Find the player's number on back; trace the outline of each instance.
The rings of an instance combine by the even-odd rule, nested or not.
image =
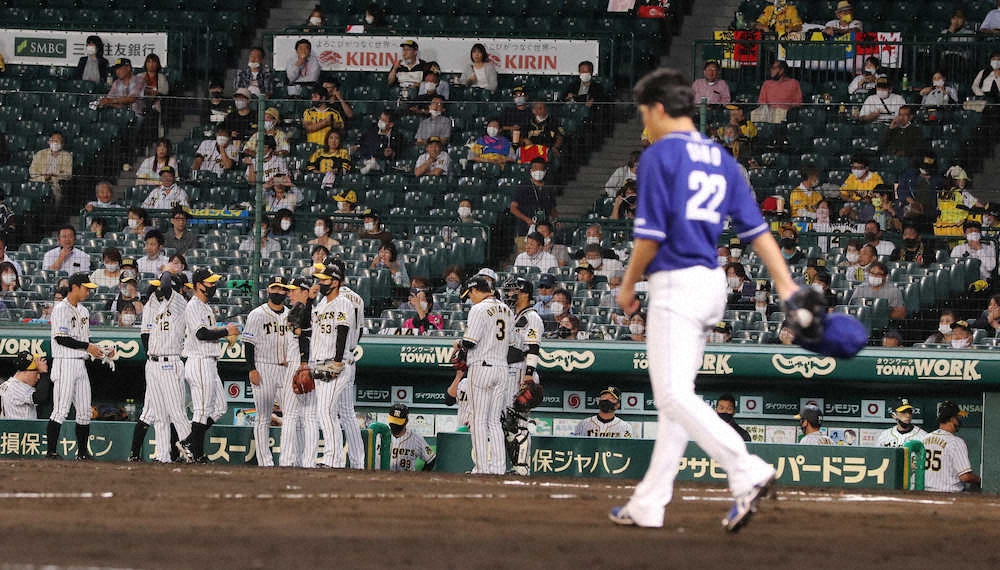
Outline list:
[[[500,341],[504,341],[506,334],[506,322],[499,318],[496,322],[498,329],[498,331],[496,335],[496,339]]]
[[[725,177],[719,174],[711,174],[698,170],[692,170],[689,175],[688,181],[690,190],[696,193],[688,199],[686,206],[686,217],[693,221],[703,221],[715,224],[720,223],[721,218],[718,209],[726,195],[727,185]]]
[[[925,466],[925,470],[938,472],[941,468],[941,450],[928,450],[926,453]]]

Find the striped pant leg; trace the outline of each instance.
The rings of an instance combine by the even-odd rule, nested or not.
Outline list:
[[[171,446],[169,425],[170,418],[167,412],[168,402],[175,371],[180,365],[180,361],[147,361],[146,370],[146,392],[144,400],[144,409],[141,418],[145,423],[153,425],[154,429],[155,445],[154,457],[157,461],[169,462]]]
[[[83,360],[71,360],[72,376],[74,377],[73,388],[73,403],[75,410],[75,422],[79,425],[89,425],[92,417],[92,397],[89,376]]]
[[[500,418],[499,404],[502,396],[502,379],[506,379],[507,371],[506,367],[490,367],[472,364],[469,368],[470,380],[470,396],[472,407],[472,420],[470,427],[472,437],[475,467],[473,473],[502,474],[504,470],[505,454]],[[497,463],[501,464],[498,472]]]
[[[316,390],[306,394],[297,395],[299,421],[302,427],[302,441],[300,465],[306,468],[316,467],[317,463],[319,430],[320,426],[317,415],[318,403],[318,395]]]
[[[274,465],[270,442],[270,425],[271,413],[277,394],[278,385],[285,375],[287,367],[276,364],[261,363],[256,365],[261,377],[261,384],[253,387],[253,398],[257,412],[257,417],[254,426],[254,435],[257,458],[259,466],[269,467]]]
[[[336,381],[317,381],[315,390],[316,398],[316,414],[323,439],[323,452],[320,464],[333,467],[333,458],[337,437],[334,433],[339,430],[339,426],[335,419],[334,398],[336,385]]]
[[[197,357],[193,357],[188,359],[185,366],[185,378],[189,384],[191,398],[192,422],[206,424],[208,417],[208,410],[210,394],[206,389],[206,384],[204,377],[205,363],[207,359]]]
[[[505,440],[500,419],[502,411],[510,405],[512,398],[507,399],[509,390],[507,385],[509,378],[508,370],[506,366],[489,368],[490,373],[493,377],[493,397],[490,407],[491,424],[489,428],[489,443],[490,453],[489,462],[491,474],[504,474],[506,470],[507,458]]]
[[[69,359],[57,358],[53,361],[51,373],[53,385],[53,407],[50,420],[61,424],[67,419],[73,400],[75,379],[71,365],[73,361]]]
[[[344,379],[344,385],[336,404],[336,412],[342,426],[347,448],[347,456],[352,469],[364,469],[365,449],[357,419],[355,407],[356,391],[356,364],[347,364],[341,375]],[[335,467],[345,467],[343,454],[336,454],[335,459]]]
[[[206,360],[206,370],[205,377],[208,379],[209,385],[207,389],[211,395],[210,402],[208,409],[208,414],[213,421],[217,421],[225,414],[228,409],[228,405],[224,388],[220,377],[218,373],[217,361],[214,359],[210,359]]]
[[[191,427],[185,408],[185,393],[184,366],[179,357],[173,360],[175,365],[168,374],[164,374],[165,388],[165,394],[164,411],[170,423],[174,425],[180,440],[186,440],[190,434]]]
[[[283,467],[295,466],[299,464],[300,450],[298,433],[301,423],[301,413],[298,396],[292,390],[292,376],[295,370],[293,366],[289,366],[278,390],[280,403],[282,411],[282,424],[279,438],[279,465]]]

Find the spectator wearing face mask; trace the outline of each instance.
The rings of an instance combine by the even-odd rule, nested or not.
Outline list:
[[[555,236],[553,231],[552,224],[548,222],[536,223],[536,230],[543,238],[543,242],[542,249],[547,252],[553,255],[560,267],[568,265],[571,260],[568,248],[564,245],[554,241]]]
[[[716,403],[715,410],[718,416],[737,432],[743,440],[747,442],[751,441],[751,436],[747,431],[736,423],[734,418],[736,409],[736,401],[734,396],[728,392],[719,397]]]
[[[252,110],[250,106],[251,92],[246,88],[239,88],[233,96],[234,111],[228,114],[223,122],[233,142],[238,145],[248,140],[258,128],[256,114]]]
[[[303,112],[302,124],[307,134],[307,141],[319,145],[326,145],[328,134],[332,131],[342,131],[345,127],[345,121],[341,114],[331,107],[326,96],[326,90],[321,87],[317,87],[312,90],[311,99],[314,105]]]
[[[822,419],[822,413],[819,407],[813,404],[808,404],[801,409],[799,413],[792,418],[800,422],[800,426],[803,436],[798,442],[799,445],[833,445],[833,441],[821,431]]]
[[[771,77],[762,84],[758,98],[758,103],[780,109],[788,109],[801,106],[803,100],[801,88],[799,81],[788,76],[788,66],[785,61],[779,60],[773,63],[770,69]]]
[[[943,309],[939,316],[939,322],[938,329],[925,340],[925,343],[932,344],[951,344],[953,337],[953,332],[952,325],[958,320],[955,313],[952,309]]]
[[[545,333],[544,337],[553,339],[574,340],[580,338],[581,321],[576,315],[566,314],[558,320],[558,326],[554,331]]]
[[[192,171],[199,171],[210,172],[219,176],[232,169],[236,166],[239,160],[239,152],[237,146],[233,141],[228,127],[223,123],[219,123],[215,130],[215,138],[202,141],[196,151],[194,160],[191,167]]]
[[[402,147],[402,136],[395,128],[395,114],[390,110],[386,109],[381,112],[376,123],[369,126],[362,134],[359,147],[358,156],[364,163],[360,170],[363,175],[375,170],[386,170],[388,161],[395,160]]]
[[[110,76],[110,69],[108,60],[104,57],[104,45],[102,39],[96,35],[91,35],[86,38],[85,53],[78,61],[76,75],[76,79],[84,80],[103,85],[106,84]]]
[[[594,268],[596,275],[603,276],[606,280],[612,275],[619,272],[624,271],[624,266],[613,251],[603,249],[600,244],[590,243],[584,249],[584,260]]]
[[[381,269],[387,269],[391,273],[393,282],[398,287],[404,287],[410,282],[404,263],[398,260],[397,255],[397,249],[393,243],[390,241],[382,243],[375,258],[370,265],[370,269],[374,271]]]
[[[280,237],[285,236],[290,236],[295,235],[294,222],[294,215],[289,209],[281,209],[274,213],[272,225],[271,235]]]
[[[645,342],[646,338],[646,315],[641,311],[632,315],[629,320],[629,338],[635,342]]]
[[[332,231],[332,225],[329,219],[321,216],[316,219],[314,223],[314,228],[313,232],[315,237],[307,243],[310,245],[319,245],[324,247],[328,250],[333,247],[339,245],[339,241],[335,239],[330,235]]]
[[[61,202],[63,195],[62,185],[70,180],[73,174],[73,159],[72,154],[64,149],[64,136],[62,132],[56,130],[51,132],[48,141],[48,148],[36,152],[33,157],[29,169],[30,181],[48,183],[52,186],[53,196],[57,202]]]
[[[609,178],[605,184],[604,189],[608,197],[616,197],[619,191],[628,180],[636,180],[637,176],[637,167],[641,151],[633,151],[630,156],[626,164],[616,169]]]
[[[137,274],[134,270],[123,270],[118,296],[110,302],[108,309],[112,312],[119,313],[119,323],[121,318],[120,314],[127,311],[136,317],[141,315],[143,308],[143,304],[139,296]],[[133,320],[124,326],[131,326],[137,321]]]
[[[439,295],[443,295],[445,300],[449,302],[458,302],[461,294],[461,288],[463,281],[463,273],[461,267],[453,265],[446,268],[444,272],[443,277],[445,284],[443,288],[439,291]]]
[[[534,159],[532,163],[528,182],[519,186],[515,192],[510,207],[510,212],[517,220],[517,236],[525,236],[538,221],[555,221],[558,217],[554,192],[546,187],[545,181],[547,169],[547,165],[543,159]],[[519,250],[523,250],[523,244],[520,245]]]
[[[956,349],[966,349],[972,347],[973,334],[970,326],[968,322],[963,320],[959,320],[951,324],[952,332],[952,337],[950,343],[951,348]]]
[[[287,174],[289,171],[286,160],[276,152],[277,144],[275,138],[267,134],[264,138],[263,174],[265,182],[269,181],[275,176],[281,174]],[[256,156],[251,154],[243,159],[243,163],[247,165],[245,174],[248,184],[255,184],[257,175]]]
[[[500,121],[495,118],[490,118],[487,123],[486,134],[478,138],[475,144],[469,147],[468,160],[475,162],[485,162],[503,164],[514,160],[513,148],[510,140],[501,134]],[[544,164],[544,159],[537,159]]]
[[[732,338],[732,326],[729,322],[721,321],[715,325],[715,326],[708,336],[708,342],[713,343],[728,343]]]
[[[610,219],[634,219],[636,210],[638,197],[636,180],[630,180],[625,182],[618,194],[613,205]]]
[[[875,56],[869,56],[865,58],[863,71],[852,80],[848,87],[848,93],[852,95],[856,93],[866,94],[875,90],[876,84],[878,79],[888,77],[881,66],[881,62],[879,58]]]
[[[881,226],[876,220],[869,220],[865,226],[865,242],[875,248],[877,255],[882,256],[891,255],[896,248],[896,246],[893,242],[882,239],[883,233]]]
[[[875,94],[869,96],[862,105],[860,112],[860,121],[865,122],[875,122],[891,124],[897,116],[901,107],[905,106],[906,102],[901,95],[893,93],[888,78],[879,78],[876,83]]]
[[[879,185],[884,183],[882,177],[877,173],[870,170],[870,159],[861,153],[852,157],[851,162],[851,172],[841,187],[841,198],[847,202],[858,202],[866,199],[870,201],[872,191]]]
[[[17,268],[9,261],[0,262],[0,291],[17,291],[22,289],[20,278]]]
[[[823,295],[829,312],[833,311],[835,306],[839,303],[837,295],[831,289],[831,274],[826,271],[817,273],[814,282],[810,285],[814,290]]]
[[[789,264],[796,264],[805,258],[805,253],[798,248],[798,235],[794,228],[789,226],[782,229],[781,234],[781,238],[779,242],[782,255]]]
[[[292,183],[290,176],[284,172],[279,172],[264,184],[265,212],[272,213],[284,211],[293,212],[302,199],[301,193]]]
[[[432,330],[442,330],[444,326],[442,315],[433,313],[434,299],[433,295],[429,289],[411,289],[408,301],[417,314],[404,322],[402,328],[411,330],[415,334],[423,335]]]
[[[900,247],[895,248],[891,256],[891,261],[915,262],[924,267],[933,259],[933,255],[929,255],[924,242],[920,238],[916,227],[912,225],[904,226],[902,234],[903,242]]]
[[[519,85],[512,88],[513,107],[509,107],[504,110],[500,122],[503,132],[511,134],[511,142],[516,145],[520,144],[520,138],[523,133],[527,132],[528,125],[532,118],[532,110],[528,104],[527,93],[523,85]]]
[[[835,19],[829,21],[825,24],[824,33],[827,37],[835,37],[850,33],[863,31],[863,22],[854,18],[853,8],[850,2],[846,0],[841,0],[837,2],[835,13]]]
[[[223,124],[227,116],[233,112],[233,108],[232,103],[224,98],[223,86],[220,81],[212,79],[209,83],[209,87],[208,100],[203,103],[203,107],[201,115],[201,124],[204,125],[212,124],[217,125]]]
[[[756,286],[754,282],[748,278],[746,271],[743,265],[738,263],[728,263],[724,268],[726,273],[728,294],[727,303],[730,304],[750,302],[754,299],[756,291]]]
[[[815,218],[817,205],[823,200],[822,193],[818,190],[819,182],[819,172],[817,168],[813,166],[806,166],[803,170],[801,183],[791,193],[789,199],[789,209],[792,216],[801,217]]]
[[[856,267],[859,260],[859,253],[862,246],[861,242],[857,240],[850,240],[847,244],[845,249],[844,258],[838,265],[838,267]]]
[[[100,287],[111,289],[117,288],[120,285],[122,256],[119,250],[114,247],[109,247],[104,249],[102,256],[103,262],[103,267],[93,271],[90,276],[90,280],[95,283]]]
[[[537,300],[534,309],[543,319],[543,321],[547,320],[552,322],[554,327],[555,320],[552,316],[553,310],[552,306],[556,284],[554,276],[550,274],[546,273],[540,276],[536,285],[537,294],[536,297]]]
[[[439,66],[432,62],[428,66],[418,90],[416,100],[425,101],[431,100],[435,97],[439,97],[446,101],[450,98],[450,89],[448,83],[441,80]]]
[[[425,146],[431,138],[438,138],[442,144],[447,144],[450,138],[451,130],[452,126],[451,119],[444,115],[444,103],[445,99],[439,95],[435,95],[431,100],[428,110],[428,117],[421,120],[415,136],[417,146]]]
[[[252,159],[256,157],[257,147],[259,143],[259,139],[263,136],[266,142],[268,137],[272,137],[275,144],[272,148],[273,152],[282,157],[287,156],[290,149],[287,136],[282,130],[278,128],[281,119],[279,110],[274,107],[270,107],[265,112],[265,122],[263,130],[263,134],[259,131],[252,136],[246,143],[242,152]]]
[[[889,318],[898,320],[906,317],[906,309],[902,295],[897,286],[887,282],[888,271],[885,265],[876,261],[871,264],[868,273],[867,281],[856,288],[850,300],[850,305],[862,305],[866,299],[887,299],[890,311]]]
[[[233,89],[237,91],[244,89],[248,91],[247,100],[250,94],[255,95],[263,93],[270,99],[272,91],[271,71],[265,63],[265,52],[262,47],[256,46],[249,51],[247,66],[237,73],[234,80]]]
[[[374,210],[367,210],[363,215],[363,220],[362,228],[358,231],[357,235],[359,239],[372,239],[391,244],[393,237],[392,233],[386,230],[381,224],[379,213]]]
[[[920,94],[922,98],[921,103],[923,106],[938,107],[949,105],[953,105],[958,103],[958,94],[956,88],[948,83],[947,72],[944,70],[936,70],[932,76],[931,85],[920,90]]]
[[[982,242],[982,227],[979,222],[967,221],[962,225],[967,243],[953,247],[950,256],[954,258],[973,257],[980,260],[980,278],[988,282],[991,281],[993,272],[996,267],[996,247],[992,244]]]
[[[552,338],[557,338],[559,333],[557,329],[563,324],[563,319],[572,314],[572,295],[564,288],[554,289],[551,295],[551,302],[542,304],[542,308],[547,312],[538,312],[542,319],[547,335]],[[544,301],[544,297],[540,295],[539,301]],[[538,282],[543,283],[542,278]]]

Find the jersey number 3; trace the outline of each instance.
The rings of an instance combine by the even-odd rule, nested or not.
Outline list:
[[[496,336],[496,340],[502,341],[505,339],[506,331],[506,322],[499,318],[496,322],[498,329]]]
[[[693,221],[703,221],[718,225],[721,219],[718,209],[726,195],[727,185],[725,177],[719,174],[709,174],[700,170],[692,170],[688,178],[689,188],[695,194],[688,199],[686,206],[686,218]]]

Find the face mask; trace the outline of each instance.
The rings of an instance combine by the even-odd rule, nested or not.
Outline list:
[[[738,277],[727,277],[727,286],[731,289],[735,289],[740,287],[742,280]]]
[[[222,146],[228,145],[230,141],[230,137],[220,135],[216,137],[216,141],[217,145]]]
[[[535,181],[540,182],[545,178],[546,171],[542,170],[531,170],[531,176]]]
[[[2,283],[6,285],[16,283],[17,278],[16,273],[4,273],[0,279],[2,279]]]
[[[430,110],[429,113],[431,117],[438,117],[443,113],[439,110]]]
[[[139,226],[138,225],[139,220],[137,219],[132,218],[128,219],[128,227],[134,229]]]
[[[857,263],[857,262],[859,258],[859,253],[857,252],[847,252],[845,256],[847,261],[852,264]]]
[[[325,227],[320,225],[316,225],[315,227],[314,225],[314,235],[317,237],[321,237],[325,235]]]
[[[107,271],[114,272],[118,271],[119,267],[120,267],[118,263],[106,263],[105,267]]]
[[[425,301],[419,301],[417,306],[420,311],[426,313],[428,310],[428,303]]]
[[[549,303],[552,299],[553,295],[549,294],[550,295],[539,295],[538,297],[540,302],[544,303],[542,304]]]
[[[211,299],[215,297],[216,293],[216,286],[211,286],[213,287],[209,287],[205,288],[204,293],[206,297],[206,299]]]
[[[944,80],[934,80],[932,84],[936,87],[943,87],[945,84]]]
[[[450,279],[446,281],[446,285],[447,289],[452,289],[450,290],[458,289],[461,284],[461,282],[457,280],[451,279]]]
[[[374,222],[365,222],[363,225],[365,231],[370,232],[371,232],[375,230],[375,226]]]
[[[588,257],[587,262],[596,269],[601,267],[603,263],[603,258],[589,259]]]
[[[724,267],[728,262],[729,257],[723,256],[717,256],[717,260],[719,267]]]
[[[991,68],[995,70],[1000,69],[1000,60],[991,60]]]
[[[463,218],[471,216],[471,208],[467,207],[459,207],[458,210],[458,216]]]
[[[210,98],[213,99],[221,99],[223,95],[224,94],[220,91],[210,91]]]
[[[863,169],[851,169],[851,173],[856,177],[854,178],[860,179],[864,177],[867,171]]]
[[[883,277],[869,276],[868,279],[869,284],[874,287],[878,287],[882,285],[883,281]]]
[[[716,414],[727,423],[731,423],[732,422],[734,418],[734,414],[730,413],[722,413],[720,412]]]
[[[277,124],[273,121],[265,121],[265,130],[269,131],[274,129],[276,125]]]
[[[131,326],[135,323],[136,319],[136,314],[126,313],[122,315],[122,322],[123,326]]]
[[[793,238],[784,238],[780,241],[782,249],[794,249],[797,244],[796,240]]]
[[[249,62],[248,65],[249,68],[254,70],[259,69],[261,63],[257,62]]]
[[[371,24],[374,23],[375,19],[374,16],[370,15],[366,15],[365,17],[365,21],[367,24]]]
[[[237,110],[245,110],[248,106],[248,101],[242,97],[234,100],[234,104]]]
[[[821,294],[825,292],[823,285],[823,284],[819,283],[815,283],[811,285],[811,288],[815,291]]]
[[[709,335],[709,342],[714,343],[725,343],[725,338],[723,333],[713,331]]]
[[[310,17],[309,19],[309,23],[314,26],[316,26],[320,25],[322,21],[321,18],[317,17]]]
[[[492,137],[496,137],[499,133],[499,128],[495,127],[488,127],[486,130],[488,136]]]
[[[437,83],[425,82],[424,87],[425,91],[429,93],[434,93],[437,89]],[[431,111],[431,116],[436,116],[435,111]],[[440,114],[439,110],[437,113]]]
[[[287,295],[283,293],[268,293],[268,299],[270,303],[277,305],[284,305]]]
[[[279,225],[283,232],[284,231],[288,231],[291,227],[292,223],[291,220],[290,220],[286,218],[281,220]]]
[[[731,257],[737,258],[741,257],[742,253],[742,250],[738,248],[735,248],[731,249]]]
[[[557,330],[558,337],[564,339],[569,338],[572,333],[571,329],[560,326]]]
[[[947,324],[940,324],[938,330],[941,334],[946,335],[951,334],[952,332],[951,326]]]
[[[394,424],[389,424],[390,430],[393,436],[397,436],[401,435],[405,427],[406,426]]]
[[[865,67],[864,71],[865,71],[866,74],[874,75],[877,71],[877,69],[873,67]]]
[[[914,249],[919,246],[919,239],[908,238],[903,240],[905,248]]]
[[[972,242],[979,242],[981,238],[981,234],[978,232],[971,232],[967,234],[966,235],[967,241]]]
[[[522,96],[516,96],[518,97],[514,97],[514,103],[517,105],[523,105],[527,103],[527,98]]]
[[[377,125],[379,130],[384,130],[387,128],[388,124],[387,122],[383,120],[378,120]]]
[[[318,291],[321,296],[327,296],[333,288],[332,283],[325,284],[319,284]]]
[[[848,23],[852,21],[853,17],[851,14],[845,14],[840,16],[840,20],[845,23]]]
[[[616,404],[609,400],[598,400],[598,406],[599,410],[603,413],[610,413],[615,410]]]
[[[550,307],[553,314],[559,315],[563,313],[564,307],[563,303],[559,302],[552,302]]]
[[[971,343],[969,338],[965,338],[963,339],[952,339],[951,344],[952,348],[960,349],[969,347]]]
[[[590,73],[582,73],[579,75],[581,82],[586,83],[590,82],[592,78],[592,74]]]
[[[585,238],[588,245],[595,244],[600,244],[601,242],[601,238],[596,236],[589,236]]]
[[[878,98],[884,99],[888,97],[889,95],[889,91],[887,90],[881,89],[877,89],[876,92]]]
[[[90,56],[96,55],[97,51],[97,49],[95,45],[88,44],[86,47],[86,53],[89,57]]]
[[[629,325],[629,330],[631,334],[636,335],[640,335],[644,333],[645,327],[641,324],[636,323]]]
[[[62,144],[57,142],[50,142],[49,145],[50,150],[54,153],[59,152],[62,148]]]
[[[547,116],[548,115],[541,115],[535,114],[534,117],[537,123],[538,122],[542,122],[546,120]]]
[[[730,144],[735,141],[735,137],[729,136],[725,136],[724,139],[723,139],[726,144]]]

